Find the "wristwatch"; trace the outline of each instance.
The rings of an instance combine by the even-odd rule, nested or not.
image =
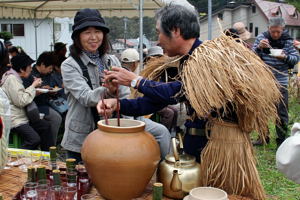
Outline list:
[[[139,76],[138,77],[132,80],[130,84],[131,87],[135,89],[136,89],[137,85],[137,84],[142,78],[143,77]]]

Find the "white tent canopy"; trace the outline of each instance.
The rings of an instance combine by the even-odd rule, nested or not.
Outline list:
[[[75,12],[82,8],[92,8],[99,9],[102,15],[107,17],[116,16],[120,17],[125,16],[129,17],[138,16],[138,12],[139,0],[0,0],[0,18],[37,18],[42,19],[46,17],[54,18],[55,17],[74,17]],[[144,14],[146,15],[153,16],[153,11],[163,5],[161,1],[144,0]]]
[[[9,18],[38,19],[60,17],[74,17],[76,11],[82,8],[94,8],[100,10],[101,14],[106,17],[110,17],[114,16],[123,17],[123,16],[130,17],[139,16],[138,8],[139,9],[140,0],[0,0],[0,18]],[[154,11],[158,8],[163,6],[164,4],[172,2],[179,4],[191,6],[186,0],[143,0],[143,12],[144,16],[154,16]]]

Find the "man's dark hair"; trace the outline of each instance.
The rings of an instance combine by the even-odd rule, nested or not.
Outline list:
[[[171,37],[171,31],[175,29],[175,28],[179,28],[181,34],[184,39],[198,38],[200,34],[199,32],[200,32],[199,20],[195,9],[187,8],[183,6],[179,5],[170,4],[160,9],[156,12],[156,20],[160,22],[160,26],[163,32],[169,37]]]
[[[46,51],[41,54],[39,56],[36,62],[36,65],[39,66],[42,64],[46,65],[44,66],[46,67],[50,67],[48,66],[56,64],[53,58],[54,54],[53,56],[53,52],[50,52]]]
[[[75,33],[74,34],[73,44],[71,45],[69,49],[72,56],[79,56],[82,52],[83,48],[80,42],[80,33],[88,29],[90,27],[87,27],[83,29],[79,31],[78,31]],[[108,39],[108,36],[106,32],[104,30],[103,33],[103,38],[102,43],[98,49],[100,56],[102,56],[107,53],[111,50],[111,45]],[[102,30],[98,27],[94,27],[97,29]]]
[[[7,52],[12,53],[17,53],[18,55],[19,51],[18,48],[14,46],[13,46],[7,50],[9,51]]]

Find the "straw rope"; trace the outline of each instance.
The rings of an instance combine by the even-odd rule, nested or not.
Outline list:
[[[234,194],[249,197],[255,199],[261,200],[266,198],[265,193],[256,168],[256,161],[253,154],[253,150],[249,135],[245,132],[241,131],[237,124],[214,121],[211,126],[211,131],[208,143],[202,152],[201,159],[201,186],[210,186],[220,188],[224,190],[229,194]]]
[[[198,47],[184,64],[181,75],[183,83],[183,88],[182,93],[186,96],[199,117],[203,117],[208,116],[211,111],[223,108],[225,112],[228,112],[227,104],[232,104],[235,112],[237,113],[239,127],[244,131],[249,133],[254,130],[258,132],[263,138],[266,134],[269,120],[275,121],[277,117],[276,103],[278,103],[281,97],[278,84],[268,66],[254,53],[243,45],[242,42],[239,43],[235,40],[227,36],[223,35],[211,41],[206,41]]]
[[[142,71],[141,71],[140,75],[146,79],[156,81],[160,81],[161,78],[163,73],[165,73],[166,79],[167,81],[168,75],[167,69],[172,68],[178,68],[178,72],[179,70],[179,60],[183,57],[172,57],[162,56],[160,57],[154,57],[149,60],[145,66],[144,70]],[[131,93],[130,98],[137,98],[143,96],[143,94],[139,93],[138,90],[132,90]],[[178,77],[174,77],[177,79],[178,79]]]

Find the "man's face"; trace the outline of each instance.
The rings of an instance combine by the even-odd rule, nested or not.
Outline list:
[[[53,66],[51,65],[46,67],[43,63],[39,66],[39,72],[44,75],[50,74],[53,70]]]
[[[158,20],[156,24],[156,30],[158,37],[158,43],[163,49],[166,54],[171,57],[174,56],[178,55],[177,51],[176,42],[175,38],[171,34],[171,37],[168,37],[162,30],[160,25],[160,21]]]
[[[284,28],[285,27],[279,26],[270,26],[269,28],[269,32],[272,39],[274,40],[278,40],[281,36],[283,32]]]

